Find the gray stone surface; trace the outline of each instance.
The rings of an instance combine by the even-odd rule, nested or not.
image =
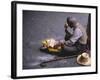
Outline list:
[[[76,57],[68,59],[61,60],[48,63],[47,63],[45,67],[41,67],[39,64],[42,62],[50,60],[55,58],[56,55],[54,55],[43,52],[40,51],[41,43],[42,40],[48,38],[54,38],[59,40],[64,38],[65,33],[64,30],[64,24],[66,20],[67,17],[70,16],[76,17],[78,20],[82,25],[86,25],[88,21],[88,14],[82,13],[71,13],[55,12],[51,12],[35,11],[23,11],[23,69],[28,69],[49,68],[67,67],[74,67],[81,66],[76,63]]]

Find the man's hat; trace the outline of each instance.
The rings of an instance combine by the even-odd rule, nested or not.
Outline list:
[[[90,58],[88,53],[83,53],[77,57],[77,63],[81,65],[91,65],[91,58]]]

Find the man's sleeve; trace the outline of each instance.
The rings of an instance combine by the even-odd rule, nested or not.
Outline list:
[[[77,42],[78,39],[83,35],[82,31],[78,28],[76,29],[75,30],[71,38],[70,39],[71,42],[73,43]]]

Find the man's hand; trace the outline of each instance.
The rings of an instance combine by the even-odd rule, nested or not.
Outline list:
[[[59,42],[62,44],[66,43],[65,42],[65,40],[60,40]]]
[[[67,28],[68,26],[67,22],[66,24],[65,22],[64,28]]]
[[[73,42],[69,40],[67,40],[66,42],[65,40],[65,45],[70,46],[74,45],[73,44]]]

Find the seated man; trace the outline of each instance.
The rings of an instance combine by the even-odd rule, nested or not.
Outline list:
[[[66,23],[64,27],[65,27],[65,31],[66,35],[65,36],[65,40],[63,40],[59,41],[64,45],[63,48],[64,51],[73,52],[81,52],[79,51],[84,52],[85,48],[86,49],[87,40],[87,36],[86,29],[75,19],[77,18],[69,17],[68,16]],[[68,31],[68,27],[72,29],[73,31],[72,32],[74,33],[72,33]]]

